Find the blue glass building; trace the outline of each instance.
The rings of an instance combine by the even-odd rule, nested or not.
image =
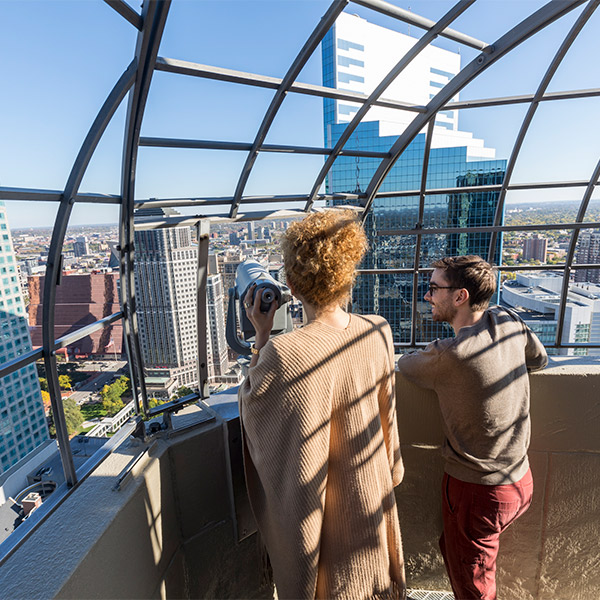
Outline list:
[[[49,438],[47,425],[37,371],[35,364],[31,364],[0,379],[0,474],[37,447]],[[17,267],[4,203],[0,201],[0,363],[8,362],[30,351],[32,347],[24,301],[18,279]]]
[[[468,187],[502,183],[506,168],[506,160],[483,158],[477,159],[478,148],[470,144],[468,134],[457,130],[457,116],[451,113],[445,121],[435,121],[440,136],[454,135],[459,143],[462,135],[465,145],[449,146],[448,141],[432,145],[430,152],[426,185],[428,190],[439,188],[465,188],[465,193],[447,194],[430,194],[426,195],[422,228],[476,227],[493,225],[498,199],[498,192],[469,192]],[[413,229],[418,223],[419,197],[415,196],[375,198],[365,224],[369,240],[369,250],[361,267],[367,269],[413,268],[417,236],[381,235],[381,231]],[[396,343],[410,342],[413,281],[410,274],[368,274],[359,276],[353,294],[353,308],[356,312],[381,314],[390,322]],[[351,89],[345,83],[349,77],[341,70],[347,68],[348,58],[344,53],[349,47],[355,57],[365,56],[365,60],[354,59],[353,68],[359,73],[368,58],[364,40],[355,38],[351,41],[339,37],[334,26],[322,42],[323,80],[324,86]],[[475,254],[487,257],[491,233],[457,233],[424,235],[421,241],[419,266],[426,267],[442,256]],[[382,159],[342,156],[337,158],[326,180],[326,193],[360,193],[365,191]],[[388,174],[379,192],[396,192],[420,189],[425,146],[425,133],[420,133],[410,144]],[[344,148],[388,153],[398,135],[381,135],[381,121],[362,121],[354,131]],[[324,99],[324,134],[326,146],[333,148],[346,127],[356,108],[343,101]],[[417,343],[452,334],[449,327],[430,322],[426,303],[420,301],[426,292],[429,277],[424,275],[417,285],[418,304]],[[453,74],[429,65],[423,77],[433,90],[443,86],[430,78],[451,78]],[[499,236],[495,262],[499,263],[503,241]]]

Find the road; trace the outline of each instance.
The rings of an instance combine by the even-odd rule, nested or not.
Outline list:
[[[86,363],[81,366],[81,370],[88,371],[93,371],[97,370],[100,373],[93,379],[86,382],[76,391],[69,396],[78,404],[91,400],[92,394],[100,391],[104,385],[108,384],[113,377],[117,374],[117,370],[123,367],[126,363],[121,361],[117,362],[106,362],[94,364],[90,363]]]

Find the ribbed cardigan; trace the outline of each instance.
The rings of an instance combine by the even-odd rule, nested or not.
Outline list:
[[[359,316],[352,314],[347,328],[342,330],[317,322],[271,340],[261,349],[257,364],[250,369],[239,394],[247,488],[254,515],[270,557],[279,599],[337,598],[342,599],[401,598],[405,590],[404,567],[398,516],[393,488],[402,480],[403,468],[400,452],[395,404],[394,373],[394,353],[390,328],[385,320],[376,316]]]

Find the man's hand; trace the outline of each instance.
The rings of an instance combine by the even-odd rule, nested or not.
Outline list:
[[[254,327],[256,332],[255,343],[256,350],[260,350],[267,342],[273,325],[274,315],[279,305],[276,300],[272,302],[268,312],[264,313],[260,311],[261,302],[263,291],[262,289],[258,290],[253,300],[256,284],[252,284],[249,288],[244,299],[244,305],[246,312],[248,318]]]

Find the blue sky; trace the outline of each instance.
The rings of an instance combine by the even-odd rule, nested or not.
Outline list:
[[[104,99],[133,56],[137,31],[101,0],[0,0],[0,82],[0,186],[62,189],[80,145]],[[330,3],[319,0],[173,0],[159,55],[281,78]],[[156,72],[153,80],[141,135],[251,142],[274,92]],[[588,179],[600,153],[600,99],[545,103],[538,112],[513,178],[517,181]],[[232,194],[246,153],[142,148],[138,160],[137,197],[219,196]],[[577,9],[500,61],[464,90],[460,99],[481,98],[534,92],[551,58],[581,9]],[[246,194],[308,193],[323,158],[262,154],[247,185]],[[454,23],[453,27],[489,43],[545,3],[535,0],[480,0]],[[290,94],[285,101],[266,142],[323,146],[321,99]],[[593,58],[600,55],[600,14],[595,14],[551,82],[550,91],[598,87],[598,70]],[[461,111],[460,127],[484,139],[503,158],[508,158],[526,106]],[[107,130],[82,183],[81,191],[118,194],[125,101]],[[7,202],[11,227],[52,225],[57,205]],[[71,223],[117,222],[116,207],[76,206]],[[435,20],[454,4],[450,1],[416,1],[395,3]],[[351,3],[345,10],[408,34],[408,26]],[[318,49],[298,79],[304,82],[321,84],[321,61]],[[581,189],[574,194],[525,193],[509,197],[509,201],[580,198]],[[461,47],[463,66],[475,57],[476,51]],[[457,52],[458,44],[440,38],[436,44]],[[418,36],[421,32],[412,26],[410,33]]]

